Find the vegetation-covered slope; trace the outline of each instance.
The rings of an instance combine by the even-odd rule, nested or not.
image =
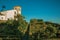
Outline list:
[[[46,38],[44,39],[51,38],[56,38],[60,37],[59,34],[60,36],[60,24],[58,24],[50,22],[46,22],[41,19],[31,19],[29,25],[28,22],[27,23],[25,19],[24,21],[24,17],[21,15],[16,16],[18,17],[18,21],[14,20],[9,20],[5,22],[1,23],[0,24],[0,38],[2,38],[3,40],[3,38],[7,39],[10,38],[14,38],[14,40],[40,40]],[[19,39],[16,39],[17,38]]]

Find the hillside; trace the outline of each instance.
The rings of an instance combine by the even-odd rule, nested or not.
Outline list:
[[[24,17],[20,15],[18,16],[16,17],[18,17],[18,21],[14,20],[9,20],[5,22],[1,22],[3,23],[0,22],[0,38],[3,40],[4,39],[11,39],[12,40],[12,38],[15,40],[40,40],[46,38],[44,39],[53,38],[60,38],[60,24],[55,23],[51,22],[45,22],[44,20],[40,19],[32,19],[31,18],[30,23],[26,22],[26,20],[24,20]]]

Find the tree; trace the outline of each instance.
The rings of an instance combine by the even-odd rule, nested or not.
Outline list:
[[[45,35],[49,38],[54,37],[56,37],[57,29],[57,28],[53,26],[50,24],[49,24],[46,29],[45,31]]]
[[[19,31],[18,27],[20,26],[19,22],[15,20],[9,20],[5,23],[1,23],[0,26],[4,27],[1,29],[0,30],[2,36],[0,37],[5,38],[17,38],[21,39],[22,37],[22,33],[23,32]]]
[[[26,18],[21,15],[18,16],[18,21],[20,25],[19,25],[18,29],[22,32],[23,32],[23,36],[24,35],[27,29],[28,25],[27,21],[26,23],[26,20],[23,19]]]

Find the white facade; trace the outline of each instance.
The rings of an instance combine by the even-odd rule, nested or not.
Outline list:
[[[7,11],[6,18],[6,20],[11,19],[9,20],[14,19],[15,11],[17,13],[16,10],[9,10],[11,11]],[[16,14],[16,15],[17,15],[18,14]]]
[[[14,21],[14,16],[17,16],[17,14],[21,14],[20,8],[16,7],[12,10],[9,10],[1,12],[0,13],[0,20],[9,20],[13,19]],[[17,9],[17,10],[16,11],[16,9]]]

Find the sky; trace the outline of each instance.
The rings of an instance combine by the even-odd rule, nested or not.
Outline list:
[[[10,10],[13,9],[14,6],[21,6],[22,10],[22,15],[25,16],[27,21],[31,21],[29,20],[33,18],[39,19],[43,19],[44,21],[48,21],[56,23],[59,23],[60,25],[60,0],[0,0],[0,11],[3,5],[7,6],[6,7],[6,10]]]

